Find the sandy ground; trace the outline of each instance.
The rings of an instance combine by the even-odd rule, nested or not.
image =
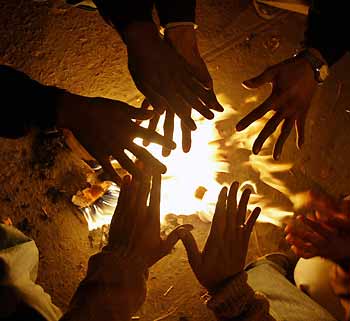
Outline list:
[[[69,200],[76,191],[85,186],[86,165],[62,145],[59,139],[54,139],[44,146],[36,141],[33,135],[14,141],[0,138],[0,219],[10,217],[15,225],[35,240],[40,251],[39,283],[51,294],[54,302],[64,310],[77,285],[85,273],[88,257],[99,249],[98,240],[89,241],[87,225],[82,217]],[[127,70],[125,49],[118,35],[96,14],[66,7],[58,1],[46,1],[0,0],[0,62],[11,65],[27,73],[35,79],[46,84],[58,86],[79,94],[91,96],[103,96],[126,101],[139,106],[142,96],[135,88]],[[199,37],[200,48],[212,74],[217,93],[225,95],[226,99],[238,112],[225,125],[232,131],[237,119],[258,103],[244,103],[252,94],[241,87],[241,81],[255,75],[270,65],[290,56],[302,41],[305,18],[296,14],[279,13],[272,21],[265,21],[258,17],[250,6],[238,10],[237,2],[226,0],[200,0],[198,9]],[[347,57],[334,67],[331,78],[319,91],[315,98],[307,121],[306,144],[300,152],[294,147],[294,136],[288,139],[282,161],[294,162],[294,168],[284,175],[283,179],[291,190],[296,191],[319,185],[337,197],[348,194],[350,142],[349,135],[350,80],[348,76],[350,61]],[[190,271],[183,247],[179,244],[174,252],[154,267],[150,274],[148,300],[138,314],[142,320],[153,320],[169,314],[164,320],[214,320],[201,303],[200,297],[203,292]],[[252,237],[249,255],[249,260],[271,251],[285,248],[281,230],[267,224],[258,224]],[[251,179],[258,181],[257,173],[241,165],[248,159],[248,153],[234,148],[228,152],[231,168],[228,180],[235,178],[241,181]],[[203,244],[210,225],[201,222],[197,217],[185,217],[183,221],[195,224],[195,235]],[[259,182],[259,189],[275,203],[284,205],[286,201],[281,194]],[[267,96],[268,88],[255,92],[260,102]],[[47,149],[52,159],[52,164],[47,163],[48,158]],[[166,296],[162,295],[172,286],[172,290]],[[277,39],[278,47],[274,47],[273,39]],[[2,102],[2,109],[8,108],[6,104]]]

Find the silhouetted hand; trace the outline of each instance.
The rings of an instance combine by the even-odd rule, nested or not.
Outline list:
[[[272,84],[272,92],[268,99],[242,119],[236,126],[237,131],[242,131],[271,110],[276,112],[267,123],[255,141],[253,147],[253,153],[258,155],[268,137],[272,135],[277,128],[279,124],[283,123],[280,135],[275,144],[273,154],[274,159],[278,159],[282,152],[283,146],[294,125],[297,133],[297,145],[299,149],[304,143],[305,122],[312,98],[317,88],[317,82],[314,77],[314,73],[309,63],[305,58],[299,57],[295,57],[271,67],[257,77],[243,82],[243,86],[249,89],[255,89],[260,87],[265,84]]]
[[[146,268],[150,267],[170,252],[179,239],[179,231],[185,232],[192,229],[192,225],[181,225],[171,232],[166,239],[162,239],[160,235],[160,209],[161,187],[161,174],[152,177],[152,188],[151,185],[151,177],[144,176],[140,179],[132,179],[127,175],[123,180],[117,207],[114,214],[110,227],[109,238],[107,249],[111,251],[116,251],[123,257],[131,260],[135,259]],[[149,205],[147,205],[148,197],[149,195]]]
[[[191,117],[191,109],[195,109],[207,119],[211,119],[215,116],[209,109],[220,111],[224,110],[217,101],[212,88],[212,82],[204,63],[199,54],[193,28],[191,27],[175,28],[179,30],[165,34],[165,41],[159,37],[157,29],[153,23],[136,23],[129,26],[125,33],[125,37],[128,49],[129,69],[135,83],[138,88],[145,96],[152,107],[160,114],[167,110],[166,120],[164,125],[165,137],[172,137],[174,118],[175,114],[179,116],[182,122],[183,140],[183,151],[190,151],[191,143],[190,131],[196,129],[195,123]],[[158,122],[155,117],[149,128],[154,129]],[[164,154],[169,154],[169,151],[164,151]],[[188,28],[193,29],[189,33]]]
[[[151,118],[154,114],[154,112],[135,108],[123,102],[102,98],[91,98],[65,93],[59,101],[58,112],[58,126],[70,129],[78,140],[86,149],[100,164],[113,180],[118,181],[119,178],[112,166],[110,162],[110,156],[114,157],[120,164],[125,169],[130,173],[136,176],[140,176],[140,171],[125,152],[127,150],[134,154],[137,158],[144,162],[147,167],[154,173],[164,173],[167,168],[146,150],[133,142],[134,137],[140,137],[172,149],[176,147],[175,143],[166,139],[162,136],[155,132],[141,127],[131,120],[134,119],[141,119],[143,120]]]
[[[247,206],[250,194],[250,190],[246,189],[243,193],[238,205],[237,204],[237,194],[239,183],[235,181],[231,186],[228,196],[226,186],[221,191],[218,200],[209,236],[202,252],[199,251],[197,244],[191,233],[182,233],[180,230],[180,236],[186,248],[190,264],[199,282],[211,292],[222,285],[230,278],[241,272],[243,270],[247,253],[250,235],[255,222],[260,213],[260,208],[255,208],[246,220]]]
[[[288,224],[285,230],[286,234],[286,239],[292,246],[292,250],[300,257],[308,258],[316,256],[320,256],[334,261],[338,263],[350,258],[350,219],[349,202],[345,201],[337,202],[328,195],[324,193],[318,193],[310,192],[308,202],[305,206],[306,209],[316,211],[316,215],[300,216],[297,217],[297,224],[294,223]]]
[[[101,252],[90,258],[86,277],[80,284],[70,304],[68,311],[62,319],[66,321],[71,320],[97,321],[101,320],[130,321],[132,316],[142,305],[146,297],[147,288],[146,283],[148,275],[148,268],[168,254],[179,239],[179,232],[188,233],[193,228],[190,224],[180,226],[172,232],[164,240],[160,235],[160,211],[161,175],[155,175],[152,179],[152,187],[150,187],[152,177],[144,176],[132,179],[127,175],[123,179],[117,206],[111,222],[108,243]],[[142,164],[136,164],[142,171],[146,170]]]

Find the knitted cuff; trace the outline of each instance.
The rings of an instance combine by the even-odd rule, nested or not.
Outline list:
[[[225,286],[218,291],[212,294],[208,294],[205,302],[208,308],[212,310],[218,318],[228,319],[233,318],[242,314],[246,309],[247,304],[253,300],[255,294],[253,290],[247,283],[247,272],[242,272],[237,275]]]

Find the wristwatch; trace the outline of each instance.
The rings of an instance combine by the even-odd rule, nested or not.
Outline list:
[[[314,72],[315,79],[319,84],[323,84],[323,82],[327,79],[330,74],[328,65],[321,59],[309,49],[305,49],[296,55],[296,57],[299,57],[304,58],[308,61],[312,68]]]

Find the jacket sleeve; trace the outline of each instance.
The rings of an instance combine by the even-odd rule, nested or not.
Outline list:
[[[110,24],[115,27],[121,35],[125,29],[130,22],[143,21],[141,22],[149,21],[153,21],[152,12],[154,4],[154,0],[93,0],[99,11],[102,17]]]
[[[347,1],[336,1],[336,2],[321,0],[313,0],[313,3],[310,9],[308,17],[308,24],[305,36],[305,42],[306,46],[315,48],[320,51],[320,52],[329,65],[332,65],[338,61],[349,49],[349,38],[344,33],[348,28],[347,24],[348,16],[348,5]]]
[[[165,26],[170,23],[179,22],[195,22],[196,0],[178,0],[174,1],[164,0],[156,0],[155,2],[161,26]]]
[[[0,136],[8,138],[18,138],[25,135],[33,128],[38,128],[43,130],[55,127],[56,121],[56,104],[60,94],[64,91],[55,87],[50,87],[42,85],[32,79],[23,73],[7,66],[0,65],[0,84],[2,100],[1,104],[2,114],[0,118]]]

